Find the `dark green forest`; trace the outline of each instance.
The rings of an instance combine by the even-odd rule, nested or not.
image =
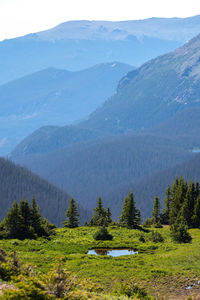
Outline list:
[[[70,196],[66,193],[30,171],[14,164],[8,160],[0,158],[0,197],[1,201],[0,214],[0,219],[4,218],[8,209],[11,205],[14,200],[26,199],[30,201],[34,195],[37,202],[41,209],[41,213],[51,222],[59,226],[65,219],[65,214],[66,208],[69,204]],[[80,213],[82,221],[87,219],[87,211],[80,205]]]

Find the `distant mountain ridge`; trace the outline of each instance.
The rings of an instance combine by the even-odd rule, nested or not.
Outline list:
[[[169,19],[159,18],[154,18],[142,20],[123,21],[119,22],[93,21],[78,21],[66,22],[46,31],[31,34],[21,37],[0,42],[0,84],[2,84],[40,70],[53,67],[53,68],[64,69],[75,71],[87,68],[99,63],[118,61],[138,67],[145,62],[162,54],[169,52],[182,45],[188,40],[200,32],[200,15],[188,18],[173,18]]]
[[[111,97],[99,108],[89,116],[88,120],[71,127],[66,126],[55,130],[49,130],[48,135],[41,129],[35,132],[20,143],[13,153],[13,156],[20,155],[38,153],[47,151],[52,151],[58,148],[71,145],[80,142],[99,138],[115,134],[125,134],[136,131],[147,130],[154,126],[158,125],[174,116],[179,112],[189,109],[195,108],[199,111],[200,105],[200,34],[183,46],[168,54],[156,58],[146,63],[139,68],[127,74],[120,82],[116,93]],[[195,118],[199,117],[194,110]],[[24,153],[24,148],[25,146],[26,152]]]
[[[50,68],[31,74],[17,80],[8,83],[0,87],[0,126],[2,130],[0,133],[0,155],[8,154],[24,137],[41,126],[48,125],[55,125],[59,126],[73,123],[84,119],[99,106],[110,96],[113,94],[121,77],[134,68],[128,65],[116,62],[97,65],[85,70],[77,72],[69,72],[69,71]]]
[[[200,20],[200,16],[198,14],[197,16],[185,18],[153,18],[138,20],[116,21],[89,21],[85,20],[75,21],[71,21],[65,22],[51,29],[37,33],[32,37],[42,40],[54,41],[62,39],[106,39],[110,40],[121,39],[123,40],[129,36],[135,36],[139,38],[143,36],[158,38],[161,38],[169,40],[174,40],[181,41],[189,39],[193,36],[197,35],[200,31],[200,27],[199,24]]]

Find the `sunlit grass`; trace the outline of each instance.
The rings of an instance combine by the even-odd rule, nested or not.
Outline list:
[[[111,290],[123,280],[132,280],[137,283],[141,283],[151,291],[166,289],[172,284],[175,288],[182,288],[187,286],[187,282],[197,280],[200,276],[200,253],[199,249],[200,243],[200,229],[194,229],[189,231],[193,238],[191,244],[177,244],[171,241],[169,228],[151,229],[147,232],[115,227],[110,227],[109,231],[114,237],[112,241],[95,241],[93,235],[97,229],[93,227],[79,227],[81,228],[71,229],[64,228],[56,229],[56,233],[50,240],[43,238],[36,240],[26,240],[22,241],[16,240],[0,240],[0,247],[5,250],[10,252],[16,250],[20,259],[25,263],[28,263],[36,266],[36,270],[40,272],[48,272],[56,263],[60,258],[68,271],[72,272],[82,279],[89,279],[99,284],[107,291]],[[87,255],[88,250],[97,247],[105,247],[109,248],[128,247],[138,250],[139,254],[118,257]],[[151,234],[151,230],[156,230],[160,232],[164,238],[164,243],[154,243],[149,240]],[[139,238],[141,235],[145,238],[145,242],[140,242]]]

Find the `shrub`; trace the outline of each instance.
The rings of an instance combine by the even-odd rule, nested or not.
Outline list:
[[[187,229],[187,225],[185,221],[181,216],[179,219],[178,217],[175,223],[171,225],[170,232],[171,230],[171,236],[173,240],[174,241],[180,243],[189,243],[192,239],[192,238],[188,232]]]
[[[101,229],[96,232],[95,233],[93,236],[95,240],[112,240],[113,238],[114,237],[110,234],[109,233],[105,227],[102,227]]]
[[[152,299],[148,296],[148,294],[145,289],[140,287],[134,283],[130,282],[124,282],[126,283],[122,283],[120,288],[117,292],[116,294],[121,295],[125,295],[132,298],[133,296],[134,298],[135,299],[139,299],[148,300]]]
[[[140,235],[139,240],[140,242],[145,243],[146,240],[145,239],[143,235]]]
[[[156,231],[152,231],[150,236],[149,239],[151,241],[155,243],[162,242],[164,241],[164,239],[160,233]]]
[[[16,283],[16,288],[8,289],[2,292],[4,293],[0,296],[0,299],[5,300],[16,300],[27,299],[42,300],[46,300],[55,299],[54,297],[50,295],[45,291],[42,288],[39,284],[35,284],[34,282],[30,282],[24,281],[26,282],[21,282],[17,284]]]

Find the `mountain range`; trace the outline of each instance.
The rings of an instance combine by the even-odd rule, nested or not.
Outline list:
[[[52,151],[62,147],[67,146],[88,140],[92,140],[111,135],[120,135],[138,131],[142,132],[158,126],[162,126],[169,127],[162,123],[173,118],[177,118],[179,134],[183,135],[187,123],[188,129],[188,135],[194,135],[198,141],[199,131],[198,132],[199,121],[199,117],[200,100],[199,96],[200,88],[200,34],[185,45],[170,53],[159,57],[146,63],[139,68],[130,72],[120,80],[117,90],[109,99],[88,117],[88,119],[74,126],[66,126],[58,128],[41,128],[29,136],[20,143],[13,152],[12,156],[27,155]],[[196,130],[188,124],[190,120],[185,123],[180,121],[181,115],[187,117],[187,109],[189,111],[191,122],[196,120],[195,125]],[[161,133],[165,135],[165,130],[160,129]]]
[[[80,200],[83,205],[93,206],[97,198],[101,194],[114,213],[115,217],[119,215],[119,210],[126,192],[127,194],[132,186],[137,192],[136,200],[138,207],[143,207],[144,215],[149,215],[153,196],[142,182],[150,182],[158,188],[156,181],[161,175],[157,175],[170,169],[181,164],[180,172],[171,172],[175,175],[184,175],[184,167],[194,156],[192,149],[200,146],[200,100],[199,96],[200,80],[200,34],[183,46],[170,53],[158,57],[146,63],[139,68],[130,72],[121,79],[115,93],[99,108],[89,116],[87,120],[73,126],[65,126],[60,128],[42,127],[21,142],[12,153],[11,158],[35,171],[63,189],[71,193]],[[153,188],[154,192],[160,194],[162,190]],[[171,183],[172,176],[167,177]]]
[[[137,67],[150,59],[173,50],[180,46],[200,32],[200,15],[188,18],[154,18],[142,20],[134,20],[117,22],[95,21],[76,21],[66,22],[46,31],[31,34],[21,37],[0,42],[0,85],[29,74],[35,72],[48,68],[66,69],[71,71],[75,71],[87,68],[100,63],[118,61],[126,63]]]
[[[133,67],[122,63],[114,62],[108,63],[100,64],[88,69],[77,72],[69,72],[69,71],[50,68],[28,75],[24,77],[0,86],[0,125],[1,129],[0,138],[0,155],[6,155],[26,136],[35,130],[42,126],[50,124],[56,126],[70,124],[84,119],[105,101],[108,97],[112,95],[116,89],[119,80],[129,71],[133,69]]]

